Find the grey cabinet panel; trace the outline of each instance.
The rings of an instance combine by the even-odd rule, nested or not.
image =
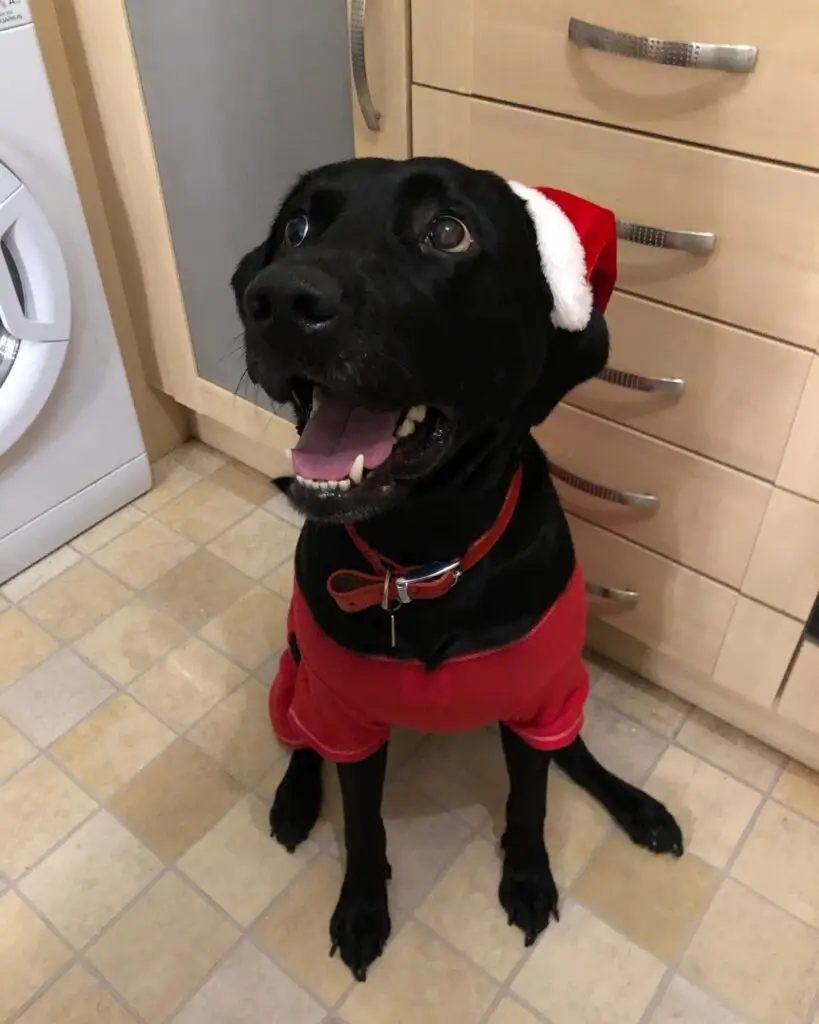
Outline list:
[[[240,255],[264,238],[277,205],[299,174],[319,164],[354,156],[346,0],[125,0],[159,169],[200,376],[233,391],[239,386],[243,366],[237,318],[228,284]],[[253,388],[239,392],[257,401]]]

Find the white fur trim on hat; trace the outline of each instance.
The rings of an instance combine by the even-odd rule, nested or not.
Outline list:
[[[593,304],[592,288],[588,281],[584,248],[572,222],[559,206],[539,191],[514,181],[508,181],[510,188],[525,202],[534,226],[543,271],[553,296],[554,306],[551,317],[555,326],[572,331],[583,330],[590,320]]]

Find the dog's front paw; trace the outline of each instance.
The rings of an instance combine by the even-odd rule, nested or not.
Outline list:
[[[632,798],[627,802],[614,815],[616,821],[634,843],[656,854],[670,853],[677,857],[683,856],[684,848],[683,835],[678,824],[673,816],[662,803],[649,795],[637,790]]]
[[[359,983],[365,981],[369,967],[382,953],[391,931],[386,883],[379,883],[357,886],[345,880],[340,898],[330,922],[331,956],[338,952]]]
[[[551,871],[547,854],[544,849],[543,855],[530,863],[515,863],[508,855],[504,862],[499,890],[499,898],[510,926],[517,926],[524,934],[526,947],[531,946],[546,928],[552,919],[559,920],[559,893]]]
[[[293,753],[287,770],[276,792],[269,816],[271,836],[291,853],[308,838],[319,817],[322,801],[321,758],[311,750],[298,750]]]

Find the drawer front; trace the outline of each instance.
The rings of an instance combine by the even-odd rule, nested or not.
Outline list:
[[[573,513],[736,588],[741,586],[767,506],[773,486],[711,461],[562,404],[535,433],[552,462],[555,481],[564,507]],[[561,481],[562,470],[613,492],[604,498],[584,492],[581,479],[571,485]],[[656,499],[656,508],[646,508],[648,497]]]
[[[691,141],[808,166],[819,166],[819,141],[812,104],[806,100],[819,90],[819,67],[811,41],[819,37],[819,6],[788,0],[775,9],[763,3],[729,3],[710,0],[657,0],[649,4],[636,0],[614,3],[602,0],[412,0],[413,72],[416,82]],[[749,44],[758,48],[758,62],[749,74],[690,67],[668,66],[570,43],[569,22],[572,17],[608,30],[674,41],[723,44]],[[638,53],[647,49],[638,42],[631,44]],[[687,59],[678,50],[673,59]]]
[[[612,209],[622,221],[664,229],[715,233],[715,251],[702,255],[627,242],[620,244],[618,285],[622,289],[815,350],[819,317],[819,219],[809,212],[819,208],[819,175],[497,104],[415,86],[413,93],[414,152],[418,155],[444,154],[531,184],[546,184],[579,194]]]
[[[579,560],[589,584],[635,591],[640,595],[634,608],[613,601],[590,599],[590,613],[609,622],[646,645],[669,655],[709,675],[713,673],[737,599],[736,592],[580,519],[568,516]]]
[[[569,403],[771,481],[775,480],[812,360],[808,352],[621,293],[615,293],[605,314],[612,334],[609,368],[640,376],[641,382],[631,381],[632,388],[595,379],[578,388],[568,398]],[[675,395],[663,390],[663,381],[681,381],[682,394]]]
[[[819,735],[819,646],[807,638],[803,644],[795,661],[778,706],[779,713],[786,718]]]

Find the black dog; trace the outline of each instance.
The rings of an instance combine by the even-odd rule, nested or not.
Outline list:
[[[455,658],[512,644],[532,631],[567,588],[576,570],[572,540],[542,452],[529,433],[572,388],[601,371],[608,356],[608,335],[602,314],[594,309],[584,331],[554,327],[556,299],[544,278],[535,229],[525,204],[500,177],[440,158],[398,162],[367,159],[325,167],[302,177],[285,201],[265,242],[242,259],[232,281],[245,330],[248,373],[275,402],[292,403],[302,438],[294,475],[276,482],[307,518],[296,554],[296,585],[321,633],[345,651],[437,668]],[[557,913],[558,897],[544,841],[547,778],[550,760],[601,802],[634,842],[657,852],[682,853],[682,835],[662,804],[602,768],[579,737],[553,752],[536,749],[505,724],[500,727],[510,784],[499,895],[503,908],[530,945]],[[332,945],[361,981],[391,933],[386,887],[390,874],[381,809],[387,744],[338,764],[345,818],[346,876],[330,926]],[[400,604],[387,570],[385,611],[377,599],[353,613],[343,607],[344,582],[363,587],[372,563],[363,557],[361,540],[390,566],[421,566],[439,580],[449,564],[494,525],[516,479],[521,487],[510,520],[494,544],[446,596]],[[320,813],[323,757],[308,745],[295,750],[271,811],[272,834],[291,851],[308,836]],[[294,667],[302,656],[295,628],[286,657]],[[511,682],[498,677],[499,691]]]

